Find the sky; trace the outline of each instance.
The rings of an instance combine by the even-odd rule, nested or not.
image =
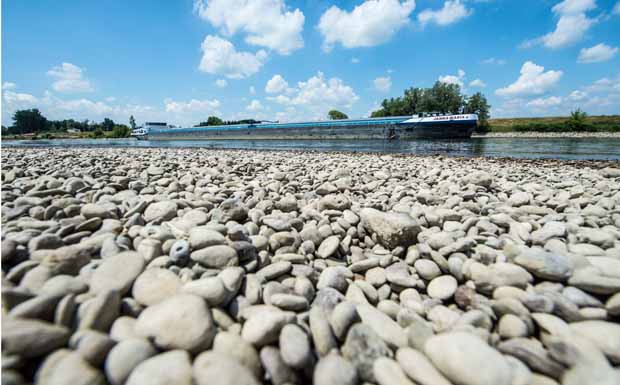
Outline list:
[[[181,126],[194,125],[213,114],[227,120],[248,118],[285,121],[326,118],[329,109],[338,109],[353,117],[367,117],[386,98],[400,96],[408,87],[430,87],[437,81],[460,84],[466,96],[481,91],[491,104],[491,117],[559,116],[579,107],[590,114],[620,114],[620,1],[616,0],[257,0],[98,0],[3,0],[2,5],[2,125],[10,125],[14,110],[38,107],[47,118],[100,121],[107,117],[126,124],[132,114],[137,122],[162,121]]]

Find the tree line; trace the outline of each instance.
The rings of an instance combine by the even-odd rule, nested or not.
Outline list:
[[[109,118],[105,118],[100,122],[88,121],[90,120],[77,121],[73,119],[53,120],[47,119],[37,108],[32,109],[18,110],[12,115],[13,124],[8,127],[2,126],[2,134],[16,135],[65,132],[71,129],[75,129],[81,132],[90,132],[91,136],[98,137],[108,136],[109,137],[130,137],[131,129],[135,127],[135,120],[132,115],[130,118],[130,126],[116,122]]]
[[[202,121],[193,127],[209,126],[224,125],[250,124],[257,124],[262,122],[257,120],[252,119],[236,120],[225,121],[216,116],[209,116],[206,121]]]
[[[410,88],[405,90],[403,96],[389,99],[384,99],[381,104],[381,108],[372,113],[370,117],[404,116],[408,116],[426,112],[436,112],[446,114],[473,113],[478,114],[479,122],[479,128],[483,130],[488,129],[488,123],[490,106],[486,98],[482,93],[478,92],[470,96],[462,95],[460,85],[445,83],[437,81],[431,88]]]

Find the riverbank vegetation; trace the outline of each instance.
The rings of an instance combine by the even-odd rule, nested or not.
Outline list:
[[[132,129],[127,125],[115,122],[112,119],[106,118],[101,122],[95,122],[87,120],[81,121],[77,121],[73,119],[55,120],[48,120],[39,110],[35,109],[17,110],[12,117],[13,123],[10,127],[2,126],[2,136],[6,139],[10,138],[19,139],[44,139],[67,138],[82,138],[86,137],[97,138],[118,138],[129,137]],[[135,122],[130,116],[130,124],[135,127]]]
[[[489,132],[620,132],[620,115],[596,116],[590,116],[580,110],[576,110],[568,117],[519,118],[511,118],[489,119]]]

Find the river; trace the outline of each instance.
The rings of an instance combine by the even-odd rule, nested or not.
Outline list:
[[[333,140],[329,141],[307,140],[261,140],[213,141],[208,140],[186,141],[138,141],[134,139],[69,139],[2,141],[2,147],[91,147],[184,148],[204,148],[286,150],[330,151],[361,152],[399,153],[408,154],[458,156],[469,157],[487,157],[538,158],[574,160],[620,160],[620,138],[490,138],[475,138],[463,140],[422,140],[400,141],[362,140]]]

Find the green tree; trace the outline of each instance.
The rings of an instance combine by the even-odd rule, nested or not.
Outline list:
[[[221,119],[215,116],[209,116],[207,120],[207,121],[200,122],[199,124],[194,127],[203,126],[209,126],[220,125],[224,125],[224,121]]]
[[[13,116],[13,125],[12,130],[14,134],[35,133],[45,131],[48,127],[48,120],[41,114],[39,110],[35,108],[36,109],[20,110],[16,111]]]
[[[435,112],[455,114],[460,112],[464,104],[464,98],[461,92],[460,86],[456,84],[446,83],[437,81],[432,88],[426,90],[423,94],[418,108],[420,112]]]
[[[111,136],[115,138],[122,138],[129,137],[131,133],[131,129],[128,126],[124,125],[115,125],[112,131]]]
[[[328,113],[329,119],[333,120],[337,120],[348,119],[348,116],[344,113],[340,111],[333,109],[335,110],[330,110]]]
[[[105,135],[102,129],[101,128],[97,128],[90,134],[92,138],[101,138],[105,136]]]
[[[572,110],[569,118],[566,123],[570,130],[575,131],[582,131],[588,128],[586,123],[587,113],[578,108],[574,112]]]
[[[101,124],[102,129],[105,131],[111,131],[113,130],[115,125],[114,121],[108,118],[105,118]]]
[[[132,130],[136,128],[136,124],[135,119],[132,114],[129,119],[129,123]]]
[[[472,113],[478,115],[478,131],[484,132],[488,131],[489,127],[488,118],[489,120],[490,115],[489,113],[490,107],[485,96],[481,93],[477,92],[468,99],[466,104],[464,108],[464,113]]]

